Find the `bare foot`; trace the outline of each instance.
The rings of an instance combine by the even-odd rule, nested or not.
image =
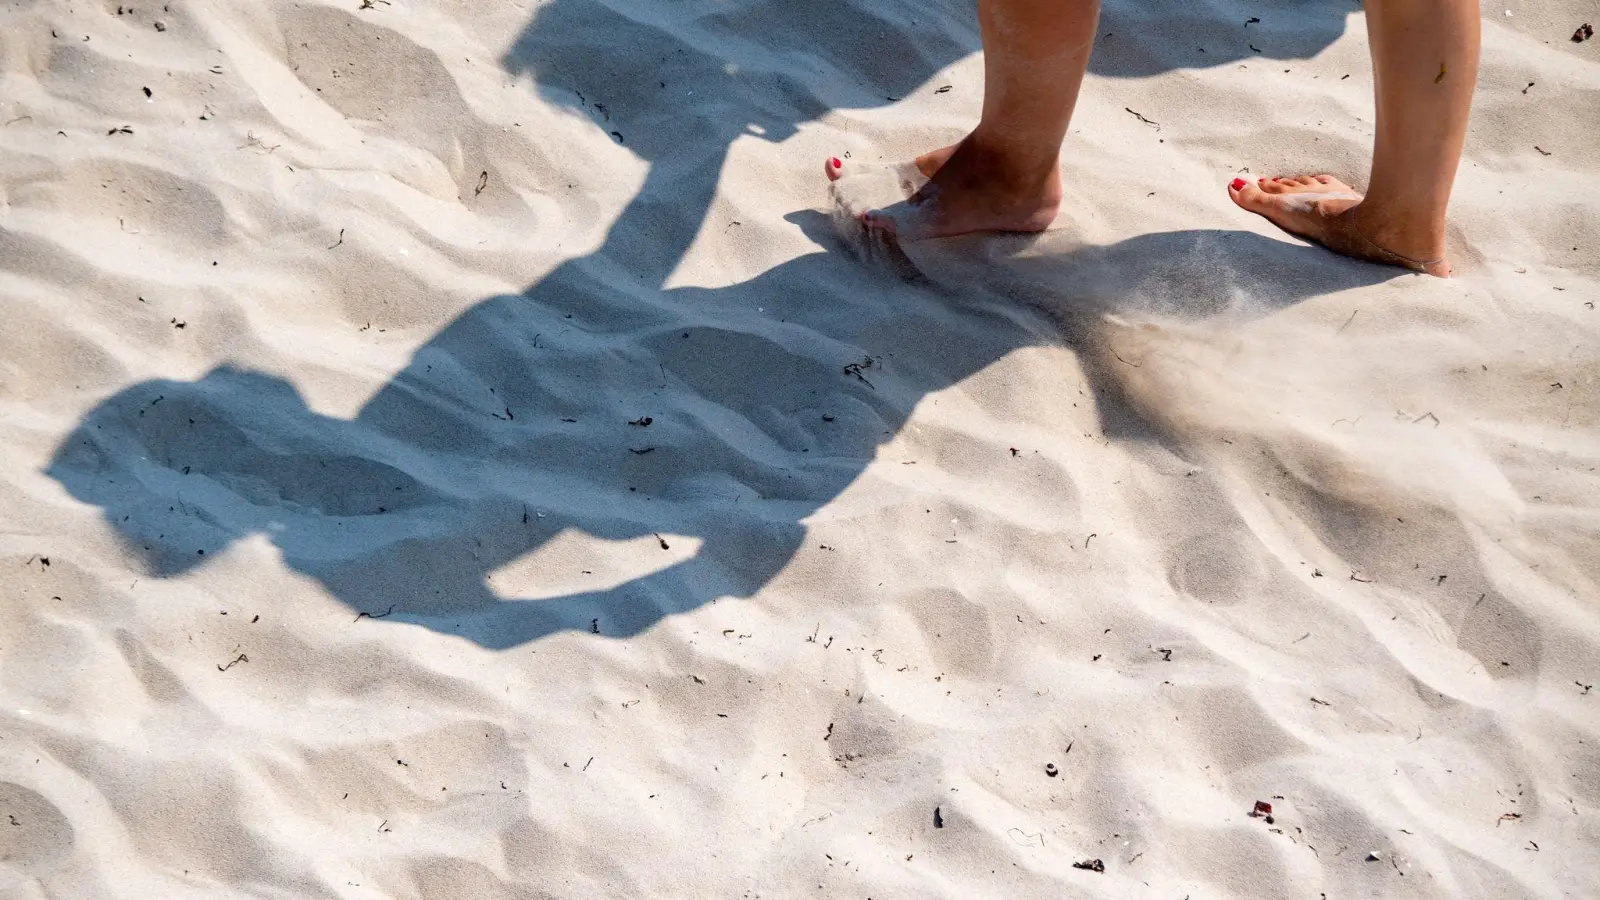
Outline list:
[[[1451,269],[1443,251],[1443,234],[1416,234],[1403,228],[1389,227],[1382,211],[1360,208],[1364,197],[1350,186],[1328,175],[1259,179],[1253,183],[1237,177],[1229,186],[1229,195],[1240,208],[1261,215],[1285,231],[1346,256],[1396,266],[1440,277],[1449,277]]]
[[[921,155],[910,163],[893,167],[901,171],[906,181],[914,181],[917,183],[908,191],[907,197],[934,175],[955,152],[960,145],[960,142]],[[835,182],[870,167],[853,161],[842,160],[838,157],[831,157],[824,163],[824,172],[830,182]]]
[[[923,155],[900,173],[901,186],[910,192],[904,200],[880,209],[850,210],[850,214],[870,230],[904,241],[953,236],[977,232],[1040,232],[1050,225],[1058,211],[1063,193],[1057,159],[1020,164],[1016,159],[991,151],[971,136],[957,144]],[[835,182],[836,194],[842,194],[840,181],[852,173],[841,161],[831,157],[825,164],[825,174]],[[849,208],[849,198],[840,195],[841,205]]]

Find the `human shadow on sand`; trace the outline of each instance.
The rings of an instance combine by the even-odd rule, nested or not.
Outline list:
[[[1310,59],[1329,47],[1343,34],[1350,15],[1362,9],[1358,0],[1104,0],[1090,67],[1092,74],[1117,78],[1150,76],[1174,70],[1203,68],[1257,59]]]
[[[907,39],[912,5],[872,18],[847,34],[824,27],[842,12],[800,14],[781,1],[670,21],[643,22],[581,0],[558,0],[542,10],[504,61],[510,70],[531,72],[546,95],[574,97],[652,165],[647,180],[594,254],[567,262],[522,293],[487,298],[446,326],[350,420],[320,415],[281,377],[224,366],[193,382],[160,380],[133,385],[98,405],[61,444],[47,471],[78,499],[95,505],[152,574],[168,577],[190,571],[248,535],[266,535],[292,570],[314,578],[356,613],[455,634],[490,648],[511,648],[567,628],[625,637],[719,597],[753,597],[807,544],[807,519],[852,484],[927,395],[952,385],[1021,346],[1056,340],[1117,303],[1154,304],[1161,312],[1208,315],[1207,297],[1170,295],[1180,266],[1250,269],[1258,294],[1272,306],[1389,277],[1389,272],[1362,264],[1328,265],[1318,251],[1243,233],[1196,231],[1149,235],[1052,259],[1052,284],[1066,286],[1054,320],[991,295],[975,298],[861,265],[832,238],[821,213],[790,217],[827,246],[726,288],[663,287],[705,218],[729,143],[754,123],[777,141],[833,105],[870,105],[872,94],[900,96],[967,50],[940,38],[944,25]],[[619,585],[522,598],[497,594],[490,576],[570,530],[610,541],[637,539],[660,560],[654,572]],[[748,48],[743,62],[696,48]],[[1107,301],[1106,285],[1125,285],[1124,299]],[[821,73],[807,82],[792,74],[809,66]],[[599,47],[639,49],[604,58]],[[1098,288],[1073,297],[1073,281]],[[761,53],[784,62],[762,69]],[[1232,296],[1220,282],[1213,301]],[[1117,406],[1112,385],[1102,407]]]

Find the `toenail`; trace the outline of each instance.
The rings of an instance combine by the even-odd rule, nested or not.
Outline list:
[[[831,157],[829,161],[832,168],[839,169],[837,168],[842,168],[842,161],[837,157]]]
[[[1232,190],[1238,191],[1244,188],[1248,182],[1241,178],[1235,178],[1230,185]]]

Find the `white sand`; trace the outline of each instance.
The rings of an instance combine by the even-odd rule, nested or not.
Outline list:
[[[873,2],[297,2],[8,2],[0,12],[0,896],[24,898],[1200,898],[1593,897],[1600,877],[1600,653],[1600,43],[1567,40],[1594,5],[1506,0],[1486,9],[1482,84],[1453,212],[1458,279],[1439,281],[1345,261],[1290,241],[1227,201],[1233,175],[1325,170],[1362,182],[1373,122],[1364,23],[1354,3],[1111,3],[1067,150],[1068,213],[1041,240],[960,240],[912,248],[920,282],[856,260],[830,232],[821,159],[896,160],[961,135],[980,107],[981,59],[968,3]]]

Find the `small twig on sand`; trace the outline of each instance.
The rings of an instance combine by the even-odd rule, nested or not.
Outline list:
[[[1136,117],[1140,122],[1156,128],[1159,130],[1160,125],[1128,107],[1125,107],[1125,110]]]

